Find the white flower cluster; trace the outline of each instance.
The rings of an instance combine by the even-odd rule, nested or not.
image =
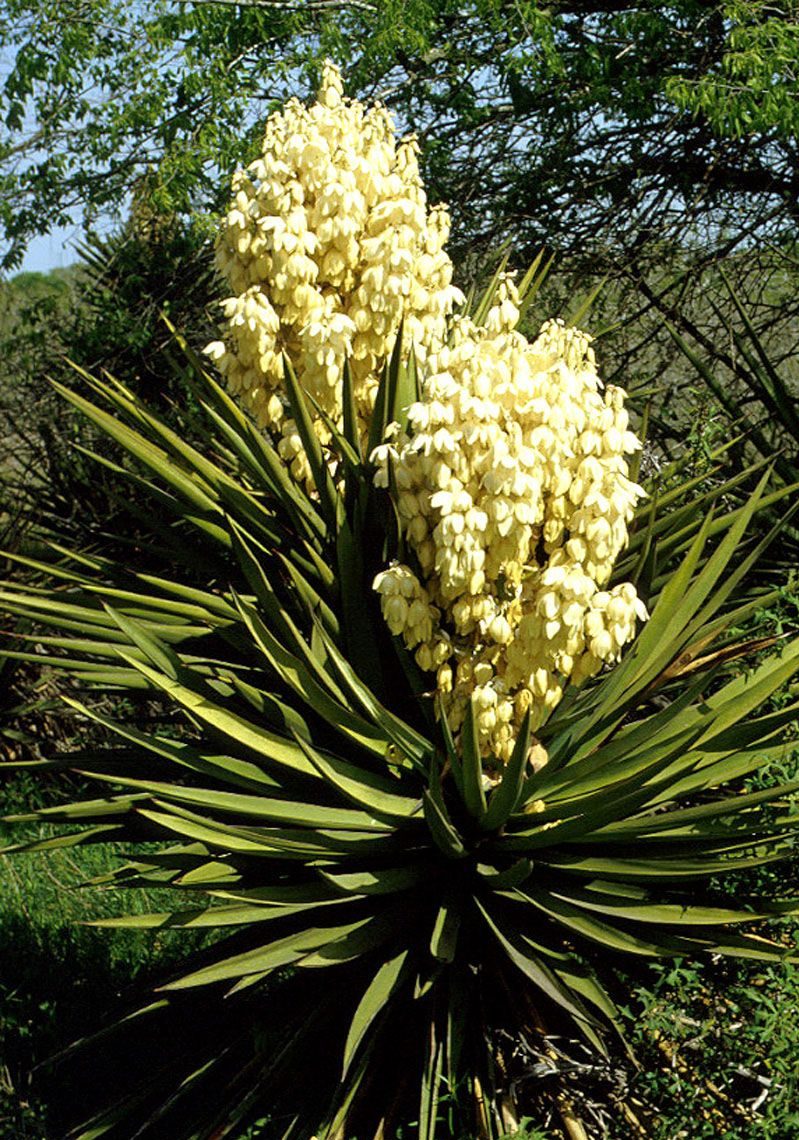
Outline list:
[[[374,453],[378,482],[386,486],[391,463],[403,529],[417,567],[394,565],[377,578],[383,612],[393,633],[402,635],[423,670],[435,670],[452,728],[458,730],[470,698],[475,697],[483,756],[503,762],[509,757],[519,725],[529,707],[535,727],[560,700],[566,679],[578,684],[618,657],[647,611],[630,583],[603,590],[627,538],[627,527],[643,490],[630,480],[625,456],[641,445],[629,428],[623,390],[610,386],[602,392],[589,337],[558,322],[548,322],[533,345],[517,331],[518,295],[511,279],[502,278],[483,328],[464,317],[453,319],[449,344],[429,354],[421,401],[410,406],[408,434],[397,434]]]
[[[365,437],[383,364],[390,352],[403,315],[406,340],[421,361],[445,344],[448,315],[463,296],[452,284],[452,265],[443,248],[449,232],[449,216],[443,206],[428,210],[417,161],[417,144],[411,139],[398,144],[390,115],[381,105],[369,108],[343,97],[340,72],[327,63],[317,102],[308,108],[295,99],[268,120],[261,157],[233,178],[233,199],[217,243],[217,263],[234,294],[222,303],[226,322],[223,339],[205,349],[260,425],[281,433],[280,451],[298,479],[310,473],[283,395],[283,353],[288,356],[301,383],[322,411],[339,424],[342,412],[342,370],[346,359],[351,367],[360,426]],[[323,444],[330,440],[322,415],[314,423]]]
[[[413,346],[423,379],[422,399],[409,408],[407,434],[397,427],[374,453],[377,483],[398,488],[398,509],[412,565],[392,564],[374,579],[387,625],[414,653],[421,670],[434,673],[450,725],[458,733],[469,701],[476,703],[482,753],[489,768],[507,760],[527,709],[537,726],[560,699],[567,679],[578,684],[618,657],[646,612],[630,583],[605,589],[641,491],[629,478],[625,456],[636,448],[620,388],[601,389],[588,336],[550,321],[532,345],[517,330],[520,298],[510,277],[501,279],[483,327],[452,313],[464,298],[452,282],[452,266],[444,247],[450,227],[445,207],[427,208],[413,139],[398,143],[389,113],[344,98],[339,71],[327,64],[317,102],[308,108],[295,99],[268,120],[261,158],[233,177],[233,199],[217,244],[217,261],[233,293],[224,303],[224,338],[206,349],[257,422],[278,436],[278,451],[297,479],[311,483],[307,457],[286,400],[282,357],[286,355],[319,412],[313,424],[323,446],[331,442],[326,417],[341,424],[343,366],[349,362],[362,441],[366,441],[380,375],[403,321],[406,351]]]

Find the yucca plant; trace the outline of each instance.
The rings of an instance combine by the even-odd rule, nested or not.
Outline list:
[[[531,527],[533,551],[513,595],[511,556],[496,579],[475,577],[458,599],[495,598],[485,626],[447,615],[442,583],[456,541],[447,539],[426,572],[428,529],[409,521],[406,475],[418,457],[429,384],[400,324],[383,331],[394,347],[373,389],[358,353],[340,367],[339,407],[326,406],[310,365],[294,372],[290,334],[279,366],[262,350],[263,393],[242,380],[245,352],[224,367],[259,424],[186,349],[185,379],[209,419],[204,447],[189,444],[118,381],[82,376],[94,399],[62,387],[62,395],[121,447],[125,459],[100,461],[149,497],[173,544],[207,579],[137,573],[94,552],[58,549],[52,562],[18,559],[41,578],[32,586],[4,585],[0,604],[37,646],[8,656],[46,660],[86,692],[64,696],[74,712],[107,731],[108,745],[53,759],[100,783],[97,796],[18,817],[64,824],[64,834],[26,847],[109,843],[129,857],[100,881],[110,889],[163,888],[175,902],[157,913],[104,920],[100,925],[207,928],[209,944],[61,1064],[88,1056],[89,1079],[70,1136],[205,1138],[228,1136],[378,1138],[408,1126],[427,1140],[442,1132],[440,1104],[446,1098],[464,1135],[494,1137],[513,1130],[534,1098],[535,1073],[578,1040],[598,1058],[626,1051],[617,1001],[621,966],[628,959],[725,954],[773,962],[791,955],[790,944],[759,929],[765,919],[794,915],[796,899],[728,902],[722,877],[787,857],[799,828],[792,783],[746,791],[746,777],[786,754],[798,703],[767,704],[799,668],[799,640],[737,676],[724,673],[727,662],[753,648],[724,639],[758,605],[739,590],[777,529],[744,546],[750,522],[769,501],[766,473],[744,506],[714,515],[705,502],[680,513],[642,502],[627,561],[618,561],[581,671],[575,649],[542,645],[535,690],[483,682],[489,640],[496,668],[527,628],[511,606],[558,562],[553,553],[578,537],[576,514],[570,534]],[[454,354],[460,334],[510,346],[519,293],[501,275],[449,343]],[[557,375],[588,374],[585,341],[549,328],[561,344]],[[585,1135],[565,1083],[550,1094],[567,1136]],[[651,614],[619,663],[600,671],[631,639],[636,582]],[[409,615],[418,600],[419,625],[438,616],[442,627],[416,639]],[[602,527],[585,533],[586,567],[605,538]],[[342,106],[330,74],[322,107]],[[509,721],[498,711],[507,692],[519,701]],[[457,663],[433,661],[443,640]],[[113,694],[126,696],[127,715],[113,712]],[[410,582],[407,598],[380,585]],[[238,336],[254,312],[242,302]]]
[[[699,376],[737,438],[733,442],[739,468],[743,468],[753,459],[760,462],[773,462],[777,480],[786,485],[795,484],[798,471],[799,419],[791,383],[785,372],[773,364],[766,346],[743,302],[722,270],[721,279],[732,308],[732,316],[726,318],[719,305],[711,300],[711,309],[722,326],[727,328],[728,336],[735,349],[734,358],[718,347],[709,352],[708,339],[692,327],[683,331],[692,338],[699,337],[703,353],[666,320],[665,326],[680,351]],[[784,526],[780,545],[761,569],[761,575],[781,580],[795,567],[799,536],[795,524]],[[713,366],[715,359],[734,380],[734,385],[719,376]]]

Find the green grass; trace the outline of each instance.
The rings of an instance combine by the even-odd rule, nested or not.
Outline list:
[[[133,892],[123,904],[117,893],[79,884],[108,870],[115,860],[111,845],[52,850],[46,855],[22,852],[0,857],[0,1061],[0,1140],[59,1140],[48,1129],[45,1103],[47,1078],[32,1079],[30,1070],[101,1022],[105,1012],[123,1001],[126,993],[186,949],[198,946],[198,933],[174,930],[151,933],[136,931],[112,931],[80,925],[86,921],[119,913],[157,909],[159,892]],[[56,784],[24,773],[0,784],[0,815],[21,811],[64,796]],[[42,825],[11,827],[0,822],[0,846],[49,834]]]

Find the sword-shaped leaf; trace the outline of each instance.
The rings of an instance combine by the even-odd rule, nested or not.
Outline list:
[[[406,964],[408,953],[407,948],[382,963],[366,988],[356,1010],[349,1028],[342,1058],[342,1076],[345,1076],[359,1047],[374,1023],[384,1012],[390,1003],[393,996],[402,984],[406,971]]]
[[[341,497],[333,481],[316,432],[314,428],[307,402],[288,356],[284,354],[283,361],[285,389],[292,415],[297,428],[310,469],[314,486],[319,496],[320,508],[331,535],[335,535],[343,519],[344,507]]]
[[[532,943],[523,937],[510,917],[503,921],[496,911],[490,911],[480,900],[475,899],[477,908],[499,944],[514,966],[524,974],[543,993],[577,1020],[593,1021],[592,1017],[577,999],[557,977],[552,969],[536,951]]]
[[[364,927],[372,921],[371,916],[347,923],[320,928],[304,928],[281,938],[244,952],[220,960],[159,987],[161,991],[179,990],[242,978],[255,974],[262,977],[282,967],[296,963],[305,956]]]
[[[485,815],[480,822],[481,829],[487,831],[497,830],[504,825],[519,803],[524,785],[531,737],[531,727],[530,710],[528,709],[518,733],[511,756],[503,771],[500,783],[492,792]]]
[[[472,696],[467,705],[461,735],[461,751],[463,795],[464,804],[471,817],[480,823],[486,812],[486,799],[483,784],[483,765],[480,751],[475,700]]]
[[[197,718],[241,747],[260,756],[268,761],[306,775],[316,775],[316,770],[309,762],[299,745],[246,719],[216,703],[205,694],[121,653],[120,655],[136,669],[156,688],[164,692],[180,706]]]
[[[330,753],[324,753],[297,736],[297,742],[319,775],[331,786],[335,788],[347,799],[393,822],[393,826],[409,820],[420,813],[421,802],[418,797],[400,794],[398,782],[357,767]]]
[[[328,671],[322,669],[309,646],[305,645],[297,630],[292,640],[302,657],[294,654],[280,644],[257,613],[241,599],[237,599],[242,617],[257,646],[275,671],[275,675],[298,695],[306,706],[324,718],[330,726],[381,758],[391,738],[381,730],[381,726],[367,720],[355,713]],[[333,643],[325,639],[327,648]]]
[[[304,801],[293,801],[282,798],[272,798],[265,795],[251,795],[149,780],[143,780],[128,776],[105,775],[94,773],[94,778],[122,786],[141,790],[166,802],[185,803],[225,814],[237,815],[257,821],[264,820],[307,828],[324,828],[344,831],[391,832],[391,826],[376,819],[364,812]]]

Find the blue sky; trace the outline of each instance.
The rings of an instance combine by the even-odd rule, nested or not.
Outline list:
[[[35,238],[28,247],[21,268],[14,272],[25,272],[30,271],[47,272],[52,269],[68,266],[76,260],[77,256],[73,244],[80,236],[81,231],[78,225],[56,228],[48,235]]]

